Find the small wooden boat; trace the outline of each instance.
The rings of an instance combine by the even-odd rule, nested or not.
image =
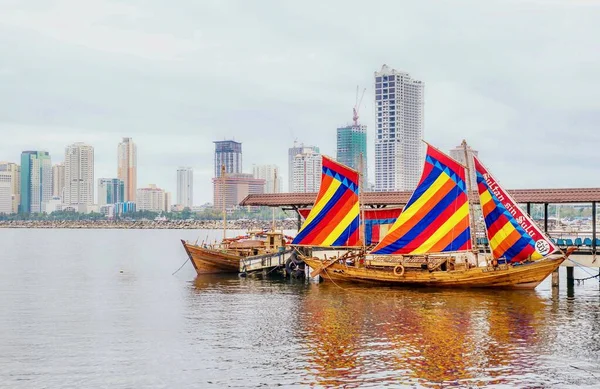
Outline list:
[[[573,251],[562,252],[518,206],[475,156],[472,157],[477,177],[477,183],[486,236],[492,251],[490,255],[480,255],[476,242],[477,230],[469,185],[469,169],[432,146],[428,144],[425,163],[420,182],[395,222],[378,244],[369,251],[359,236],[360,216],[358,183],[359,173],[324,157],[321,188],[314,206],[292,244],[302,246],[318,246],[343,247],[354,249],[338,258],[317,258],[313,256],[302,256],[303,261],[313,269],[311,276],[322,275],[325,280],[397,285],[453,287],[457,288],[476,287],[533,289],[560,265]],[[465,160],[470,161],[466,144],[463,140]]]
[[[198,274],[223,273],[238,273],[240,270],[240,260],[258,256],[262,257],[270,255],[279,255],[281,248],[291,241],[291,237],[286,236],[280,231],[269,231],[267,232],[253,232],[248,235],[235,238],[225,239],[218,245],[195,244],[181,240],[188,256]]]

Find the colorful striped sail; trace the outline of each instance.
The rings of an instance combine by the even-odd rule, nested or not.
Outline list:
[[[511,262],[518,262],[528,259],[535,260],[540,259],[558,250],[551,240],[547,238],[527,214],[522,211],[516,203],[498,183],[478,159],[474,158],[479,196],[490,245],[494,258],[504,258]]]
[[[472,246],[471,241],[469,217],[469,205],[466,191],[465,174],[465,168],[451,158],[428,144],[423,172],[420,182],[400,215],[388,233],[371,253],[376,254],[405,254],[410,255],[454,251],[470,250]]]
[[[369,209],[363,211],[363,215],[365,227],[365,245],[368,246],[379,243],[380,240],[384,237],[395,222],[403,209],[399,208],[394,208],[390,209],[386,208],[381,209]],[[310,209],[306,208],[298,210],[302,218],[306,219],[310,213]]]
[[[314,205],[292,243],[294,245],[322,246],[331,247],[357,247],[362,245],[359,238],[359,227],[360,223],[358,194],[359,190],[359,174],[355,171],[324,156],[322,156],[322,169],[321,186]]]

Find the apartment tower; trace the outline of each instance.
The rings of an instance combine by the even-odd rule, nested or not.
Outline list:
[[[64,170],[64,195],[62,199],[63,204],[70,205],[90,205],[94,204],[94,151],[93,147],[84,143],[78,142],[66,147],[65,151]]]
[[[124,191],[125,201],[136,201],[137,179],[137,148],[132,139],[125,137],[118,146],[118,167],[117,178],[123,181],[125,192]]]
[[[376,132],[375,147],[375,191],[409,191],[414,189],[418,183],[424,161],[423,126],[424,83],[411,78],[408,73],[395,70],[383,65],[380,71],[374,73],[375,89]]]

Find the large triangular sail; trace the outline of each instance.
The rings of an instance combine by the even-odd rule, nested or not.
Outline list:
[[[357,247],[362,245],[359,238],[360,212],[358,193],[359,193],[359,173],[324,156],[322,156],[322,173],[320,189],[314,205],[292,243],[294,245],[338,247]]]
[[[407,254],[414,255],[443,252],[468,250],[472,248],[469,218],[469,207],[465,179],[465,168],[454,160],[428,144],[423,173],[417,187],[400,215],[385,237],[370,253],[377,254]]]
[[[528,259],[535,260],[540,259],[558,250],[554,244],[539,228],[526,213],[524,213],[510,196],[498,183],[478,159],[474,156],[475,167],[477,176],[477,183],[481,206],[486,227],[489,242],[494,258],[505,258],[509,261],[516,262]]]

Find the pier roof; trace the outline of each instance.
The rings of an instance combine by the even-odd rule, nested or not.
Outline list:
[[[546,188],[544,189],[522,189],[508,190],[509,194],[519,203],[534,203],[538,204],[547,203],[551,204],[570,203],[583,203],[600,202],[600,188]],[[272,194],[250,194],[239,204],[243,206],[297,207],[307,207],[312,206],[318,193],[276,193]],[[404,205],[409,199],[412,193],[408,191],[401,192],[365,192],[361,197],[361,202],[367,206],[375,207],[396,206]],[[473,200],[477,202],[480,197],[474,193]]]

